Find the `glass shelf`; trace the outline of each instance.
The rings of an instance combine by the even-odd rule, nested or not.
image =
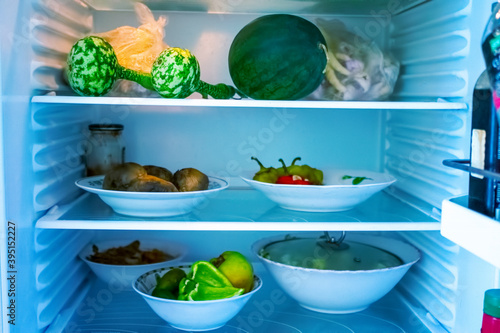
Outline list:
[[[427,102],[374,101],[311,101],[307,100],[293,101],[238,99],[223,100],[190,98],[182,99],[167,99],[156,97],[151,98],[129,97],[97,97],[63,96],[48,94],[49,95],[34,96],[31,103],[52,104],[116,105],[143,106],[171,106],[194,107],[205,107],[260,108],[296,108],[333,109],[349,109],[404,110],[464,110],[468,108],[465,103],[441,101]]]
[[[336,332],[340,333],[357,332],[379,332],[390,333],[394,332],[421,333],[431,332],[438,333],[446,332],[442,327],[429,321],[425,316],[426,311],[407,302],[396,289],[391,292],[362,312],[350,314],[330,314],[316,312],[304,309],[282,292],[271,276],[264,269],[261,265],[254,264],[255,272],[263,279],[263,286],[237,315],[223,327],[213,331],[222,333],[239,332],[282,332],[325,333]],[[105,305],[101,307],[101,311],[90,311],[91,307],[83,301],[74,307],[82,311],[76,311],[68,321],[74,329],[98,331],[129,332],[181,332],[171,327],[157,315],[151,309],[143,299],[132,290],[121,290],[111,294]],[[109,290],[108,286],[98,280],[89,291],[85,299],[99,299],[104,290]],[[89,322],[89,312],[96,316]]]
[[[382,10],[387,10],[387,0],[373,0],[363,2],[363,6],[353,6],[351,0],[331,0],[327,1],[321,0],[297,1],[280,0],[252,1],[238,1],[237,5],[230,3],[207,0],[174,0],[166,1],[142,0],[151,9],[157,11],[192,11],[205,12],[213,14],[218,14],[235,12],[244,13],[275,13],[285,12],[289,14],[324,14],[330,12],[335,14],[366,15],[373,15],[373,12],[378,12]],[[99,0],[84,0],[85,3],[94,10],[106,11],[111,10],[133,10],[133,1]],[[398,0],[397,11],[391,13],[394,14],[404,11],[425,2],[425,0]]]
[[[85,194],[71,204],[55,207],[37,222],[36,227],[41,228],[64,229],[160,230],[220,230],[237,231],[241,230],[284,231],[367,231],[440,230],[440,222],[405,203],[384,192],[380,192],[362,204],[348,211],[331,213],[314,213],[294,211],[281,208],[268,199],[259,192],[249,189],[227,189],[209,201],[203,208],[186,215],[164,218],[137,218],[117,214],[96,195],[92,194]]]

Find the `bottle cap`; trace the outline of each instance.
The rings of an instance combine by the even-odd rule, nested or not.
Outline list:
[[[484,313],[491,316],[496,318],[500,318],[500,289],[490,289],[485,292],[484,303],[484,310],[483,308]]]
[[[120,124],[90,124],[89,126],[89,130],[94,131],[122,131],[124,128],[124,126]]]

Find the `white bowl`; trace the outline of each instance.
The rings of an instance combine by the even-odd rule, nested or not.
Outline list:
[[[157,280],[157,276],[161,276],[169,270],[173,268],[179,267],[183,269],[188,273],[191,267],[190,265],[182,265],[184,266],[166,267],[159,269],[150,271],[140,276],[133,285],[133,289],[142,296],[154,312],[174,328],[189,331],[201,331],[217,329],[223,326],[236,315],[245,305],[249,300],[262,286],[262,282],[259,277],[254,276],[254,288],[249,292],[242,295],[224,299],[203,301],[191,301],[167,299],[151,296],[152,291],[156,286]]]
[[[345,242],[354,241],[379,248],[395,255],[401,259],[404,264],[388,268],[365,270],[328,270],[297,267],[276,262],[263,257],[259,252],[268,244],[283,240],[284,236],[269,237],[258,241],[253,244],[252,249],[278,284],[291,298],[295,300],[304,308],[318,312],[338,314],[362,311],[388,293],[401,279],[413,264],[419,260],[420,254],[416,248],[404,242],[390,238],[360,235],[347,235]]]
[[[108,284],[109,288],[122,289],[130,289],[132,284],[139,275],[151,270],[173,264],[182,260],[187,253],[187,247],[182,244],[165,239],[124,239],[108,240],[89,243],[80,253],[79,256],[90,268],[98,278]],[[136,265],[114,265],[97,263],[86,258],[93,253],[92,247],[94,244],[98,247],[99,252],[103,252],[112,247],[126,246],[135,240],[140,240],[140,250],[147,250],[158,249],[175,258],[168,260],[152,264]]]
[[[211,196],[228,187],[228,182],[222,179],[214,177],[209,177],[209,189],[202,191],[180,192],[140,192],[124,191],[106,190],[102,188],[104,176],[100,175],[98,176],[87,177],[74,182],[77,186],[91,193],[95,193],[117,213],[125,215],[144,217],[163,217],[181,215],[189,213],[202,204]]]
[[[288,185],[268,183],[252,180],[252,177],[240,177],[247,183],[283,208],[293,210],[312,212],[333,212],[349,210],[367,200],[373,195],[387,187],[397,180],[390,175],[371,171],[359,170],[336,170],[330,172],[324,171],[324,185]],[[359,185],[352,185],[352,179],[342,179],[343,175],[360,176],[371,178],[363,180]]]

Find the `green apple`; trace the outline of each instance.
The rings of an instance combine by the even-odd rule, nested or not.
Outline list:
[[[224,251],[219,257],[211,259],[210,262],[222,272],[228,279],[234,287],[244,289],[246,293],[253,289],[254,277],[252,264],[247,259],[244,255],[236,251]]]

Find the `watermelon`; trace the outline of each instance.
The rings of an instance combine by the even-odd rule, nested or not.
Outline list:
[[[310,94],[320,85],[324,78],[327,62],[327,52],[325,38],[317,27],[309,21],[298,16],[285,14],[274,14],[260,17],[254,20],[242,28],[235,37],[230,47],[228,58],[229,72],[235,86],[244,94],[254,99],[265,100],[295,100],[303,98]]]

